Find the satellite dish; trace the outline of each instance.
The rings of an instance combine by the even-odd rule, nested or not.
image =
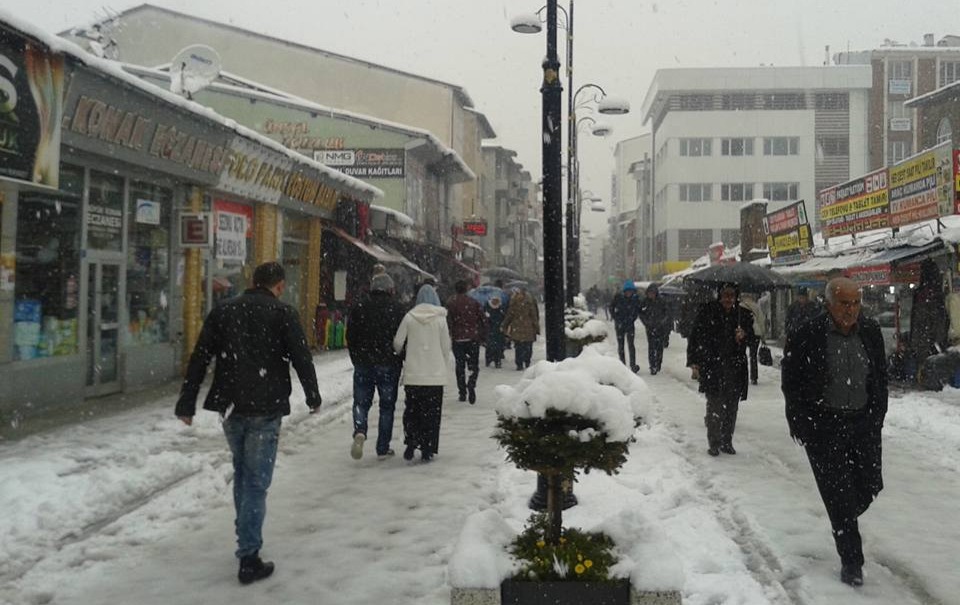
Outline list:
[[[221,69],[221,60],[219,54],[210,46],[197,44],[189,46],[179,51],[172,61],[170,69],[171,77],[170,90],[191,99],[193,94],[201,90],[210,84],[219,76]]]

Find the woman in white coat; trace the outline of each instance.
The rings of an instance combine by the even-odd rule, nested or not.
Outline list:
[[[393,340],[393,348],[399,352],[407,345],[402,379],[405,390],[405,407],[403,418],[406,448],[403,455],[406,460],[412,460],[415,450],[419,448],[423,462],[430,461],[437,452],[441,417],[443,390],[448,381],[451,344],[446,318],[447,311],[442,305],[436,292],[432,286],[424,285],[419,290],[414,308],[405,315]]]

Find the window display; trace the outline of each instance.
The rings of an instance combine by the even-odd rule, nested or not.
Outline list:
[[[61,167],[60,186],[65,193],[61,195],[21,192],[18,203],[17,218],[17,235],[14,290],[14,360],[20,360],[75,354],[78,349],[78,314],[80,261],[80,211],[83,187],[83,171],[79,168],[65,165]]]
[[[169,309],[172,191],[147,182],[132,181],[130,187],[127,265],[127,302],[129,311],[126,335],[126,342],[133,344],[151,344],[169,341]]]

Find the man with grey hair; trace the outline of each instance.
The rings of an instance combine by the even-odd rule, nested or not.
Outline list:
[[[848,278],[835,278],[826,287],[827,313],[806,322],[788,336],[782,366],[782,389],[785,397],[786,415],[791,437],[804,446],[821,496],[829,517],[837,550],[841,560],[841,581],[852,586],[863,584],[862,566],[864,562],[858,517],[866,511],[883,486],[881,468],[881,433],[888,400],[887,374],[883,338],[877,323],[861,315],[861,293],[857,284]]]
[[[379,392],[379,419],[376,452],[379,460],[384,460],[395,454],[390,445],[394,421],[394,414],[403,359],[393,351],[392,340],[406,312],[393,296],[394,284],[392,278],[385,271],[374,274],[371,280],[369,296],[364,298],[351,309],[348,319],[348,349],[354,368],[353,393],[353,438],[350,455],[355,459],[362,458],[368,427],[368,415],[373,403],[374,393]]]

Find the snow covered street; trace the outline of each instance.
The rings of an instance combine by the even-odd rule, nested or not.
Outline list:
[[[474,545],[460,533],[472,515],[492,510],[518,531],[528,515],[526,504],[536,478],[508,463],[492,438],[494,386],[515,383],[521,374],[513,370],[511,351],[502,370],[481,367],[477,405],[456,402],[456,389],[446,389],[438,458],[428,464],[395,458],[378,462],[370,442],[361,461],[349,458],[352,368],[344,351],[315,358],[324,402],[319,415],[309,416],[298,388],[281,436],[280,454],[268,502],[263,557],[278,564],[271,579],[244,588],[236,582],[229,454],[215,414],[201,411],[189,429],[174,419],[172,397],[112,417],[0,444],[0,603],[15,605],[308,603],[355,605],[376,603],[441,605],[449,602],[450,576],[470,577],[470,570],[448,568],[455,549],[467,553]],[[760,383],[741,406],[735,439],[738,456],[707,457],[702,400],[684,365],[685,341],[674,334],[660,375],[648,376],[643,332],[637,335],[639,373],[655,396],[647,426],[639,429],[626,466],[613,478],[596,472],[581,478],[575,490],[581,504],[565,513],[564,525],[606,529],[651,544],[626,553],[635,563],[634,577],[652,588],[677,582],[686,604],[950,604],[960,595],[960,527],[955,506],[960,497],[960,391],[926,394],[893,392],[884,433],[884,492],[860,521],[866,557],[865,585],[857,590],[838,582],[839,562],[805,454],[787,436],[777,369],[761,368]],[[403,449],[399,408],[392,447]],[[543,359],[542,341],[534,351],[534,363]],[[375,409],[371,414],[371,436],[377,426]]]

